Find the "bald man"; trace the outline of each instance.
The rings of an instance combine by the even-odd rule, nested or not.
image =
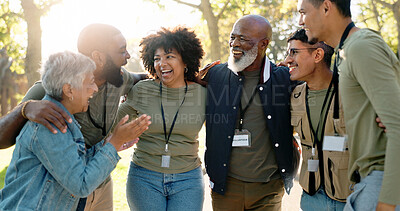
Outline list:
[[[293,145],[293,131],[290,121],[290,108],[289,103],[292,85],[287,67],[278,67],[267,58],[266,52],[272,33],[271,25],[264,17],[256,15],[248,15],[239,19],[234,25],[230,37],[230,54],[228,63],[217,65],[210,69],[204,79],[207,83],[208,96],[206,114],[206,144],[205,161],[207,172],[210,178],[210,186],[212,190],[212,204],[214,210],[280,210],[284,187],[289,192],[292,185],[292,179],[296,172],[297,165]]]

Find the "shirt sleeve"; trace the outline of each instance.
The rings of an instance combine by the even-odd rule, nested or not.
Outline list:
[[[134,88],[130,90],[128,94],[127,99],[125,102],[121,103],[118,109],[118,110],[115,122],[113,126],[112,131],[113,131],[115,127],[124,116],[129,115],[129,119],[128,122],[138,117],[138,113],[136,109],[133,108],[133,102],[136,90],[135,88]]]
[[[94,154],[86,164],[86,151],[84,147],[80,148],[79,146],[75,141],[69,128],[66,134],[59,132],[56,134],[52,134],[48,129],[39,124],[37,132],[33,137],[31,148],[33,152],[51,175],[56,179],[58,183],[71,193],[79,197],[85,197],[94,191],[109,175],[116,166],[120,158],[117,153],[116,149],[112,145],[108,143],[102,147],[99,151]]]
[[[124,81],[126,80],[127,81],[126,86],[124,92],[124,93],[128,93],[137,82],[144,79],[148,78],[148,74],[144,73],[136,73],[130,72],[122,68]]]
[[[348,57],[350,68],[353,72],[352,73],[364,91],[377,114],[381,118],[382,122],[386,127],[387,131],[386,135],[388,139],[387,141],[385,157],[384,176],[382,186],[380,193],[379,201],[391,204],[400,204],[400,184],[397,179],[400,178],[400,168],[398,168],[398,162],[400,159],[400,140],[397,138],[400,137],[400,89],[398,76],[400,73],[399,62],[387,45],[379,36],[372,39],[362,39],[354,43],[348,51]]]
[[[41,100],[45,95],[45,90],[43,86],[41,81],[38,81],[31,87],[25,95],[21,102],[24,102],[30,100]]]

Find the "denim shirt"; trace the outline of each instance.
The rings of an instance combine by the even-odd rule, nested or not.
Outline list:
[[[213,190],[220,194],[224,194],[226,189],[226,180],[228,173],[229,163],[238,110],[242,91],[241,88],[244,81],[244,77],[233,73],[227,66],[227,64],[222,64],[212,67],[206,76],[208,80],[207,91],[206,122],[206,142],[205,163],[206,169],[210,179],[210,185]],[[285,184],[285,190],[289,193],[293,183],[293,179],[297,172],[299,161],[299,155],[293,144],[293,130],[290,120],[290,95],[295,83],[289,80],[290,75],[286,67],[277,67],[271,62],[264,67],[262,82],[257,87],[264,113],[259,115],[264,115],[270,132],[270,137],[275,154],[280,174]]]
[[[69,210],[76,210],[79,199],[87,196],[95,190],[109,175],[116,166],[120,158],[116,150],[109,142],[103,146],[104,141],[100,142],[90,149],[85,149],[85,142],[80,130],[80,126],[73,116],[66,109],[61,103],[46,95],[43,99],[53,102],[69,114],[73,121],[72,123],[67,123],[67,132],[63,133],[59,131],[55,134],[51,133],[45,126],[31,121],[27,122],[16,139],[16,143],[11,162],[7,170],[4,187],[0,192],[0,210],[4,211],[11,210],[50,210],[54,211]]]

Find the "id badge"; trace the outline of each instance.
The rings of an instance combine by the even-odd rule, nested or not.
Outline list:
[[[161,167],[168,168],[169,168],[170,162],[170,155],[162,155],[162,158]]]
[[[326,151],[337,151],[341,152],[345,151],[347,144],[347,136],[324,136],[323,145],[323,150]]]
[[[311,172],[317,172],[318,170],[319,164],[319,160],[315,160],[309,159],[308,162],[308,171]]]
[[[240,131],[239,129],[235,129],[235,132],[232,143],[232,147],[250,147],[251,145],[251,134],[248,130],[244,129],[243,129]]]

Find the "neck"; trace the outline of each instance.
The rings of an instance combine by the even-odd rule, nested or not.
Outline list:
[[[352,21],[350,17],[346,17],[346,18],[337,19],[336,18],[335,23],[331,24],[333,26],[331,27],[330,28],[330,32],[328,32],[326,33],[330,35],[324,41],[329,45],[335,48],[339,45],[341,38],[346,28]],[[349,36],[353,33],[359,29],[355,27],[353,27],[348,36]]]
[[[106,81],[102,75],[103,70],[101,70],[97,68],[96,68],[93,73],[94,75],[95,80],[95,84],[99,87],[102,85],[106,83]]]
[[[327,67],[324,68],[318,69],[317,69],[311,77],[305,80],[304,80],[307,84],[310,90],[321,90],[329,88],[329,85],[332,79],[332,75],[333,75],[332,71]]]
[[[106,80],[102,79],[95,79],[95,84],[99,87],[106,83]]]
[[[63,95],[63,99],[59,102],[72,114],[78,113],[76,112],[78,111],[74,111],[74,107],[71,101],[65,96],[65,98]]]
[[[185,87],[187,83],[186,80],[184,80],[180,82],[176,82],[172,84],[165,84],[162,80],[162,85],[163,85],[168,88],[178,88]],[[159,83],[159,78],[158,81]]]

